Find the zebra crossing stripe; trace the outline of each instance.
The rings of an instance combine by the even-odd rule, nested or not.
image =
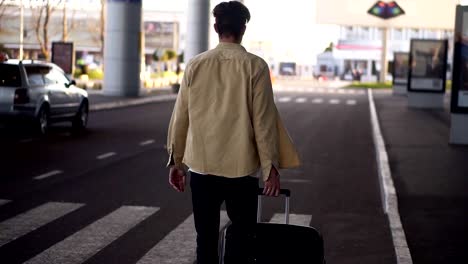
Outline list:
[[[324,100],[321,98],[317,98],[312,101],[312,102],[316,104],[320,104],[323,103]]]
[[[10,202],[10,200],[6,200],[0,199],[0,206],[6,204]]]
[[[293,214],[289,214],[289,224],[303,226],[310,226],[311,221],[312,219],[312,215]],[[286,214],[274,214],[272,218],[269,222],[272,223],[284,223],[285,215]]]
[[[340,102],[340,100],[338,99],[332,99],[328,102],[331,104],[339,104]]]
[[[196,233],[194,227],[194,220],[193,215],[191,215],[175,229],[171,232],[145,255],[137,264],[152,264],[156,263],[161,264],[179,264],[194,263],[196,256]],[[220,228],[224,227],[229,221],[228,217],[225,211],[222,211],[220,218]]]
[[[278,101],[282,103],[285,102],[290,102],[292,99],[289,97],[282,97],[281,99],[280,97]]]
[[[347,100],[346,103],[348,105],[356,105],[357,101],[355,100]]]
[[[99,251],[145,219],[159,210],[159,208],[138,206],[123,206],[118,209],[77,232],[64,240],[44,251],[35,257],[24,263],[31,264],[74,264],[84,262]]]
[[[6,220],[0,223],[0,247],[38,228],[63,216],[83,206],[83,204],[49,202],[28,211]]]
[[[304,103],[308,100],[306,98],[302,97],[298,98],[295,100],[295,102],[300,103]]]

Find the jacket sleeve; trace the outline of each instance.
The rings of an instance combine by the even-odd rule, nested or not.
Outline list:
[[[279,170],[278,151],[278,146],[277,111],[274,101],[273,93],[269,70],[268,66],[266,64],[261,71],[253,77],[253,88],[252,120],[257,148],[258,153],[260,160],[262,173],[264,182],[268,179],[272,165]]]
[[[180,168],[184,168],[182,163],[184,155],[189,124],[188,102],[189,72],[188,66],[184,75],[178,94],[171,118],[169,125],[168,131],[167,144],[167,148],[169,156],[169,160],[166,167],[173,166]]]

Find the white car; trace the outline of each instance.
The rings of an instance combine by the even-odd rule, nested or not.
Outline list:
[[[0,123],[7,123],[14,121],[31,121],[38,133],[42,134],[46,134],[50,124],[54,122],[59,122],[70,121],[74,129],[81,130],[86,128],[88,120],[89,104],[88,95],[86,91],[75,86],[77,82],[70,80],[58,66],[52,63],[33,60],[7,60],[0,63]]]

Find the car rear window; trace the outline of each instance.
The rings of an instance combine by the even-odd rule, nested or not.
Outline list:
[[[25,66],[26,71],[28,80],[30,85],[33,86],[44,86],[45,82],[44,79],[44,75],[50,72],[51,68],[47,66],[33,65],[29,65]]]
[[[19,66],[17,65],[6,64],[0,63],[0,87],[20,87],[21,85],[21,78]]]

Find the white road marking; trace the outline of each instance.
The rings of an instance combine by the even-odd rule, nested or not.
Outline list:
[[[289,224],[297,225],[302,226],[310,226],[311,221],[312,219],[312,215],[291,214],[290,214],[289,217]],[[274,214],[273,218],[268,222],[272,223],[285,223],[285,214]]]
[[[0,247],[38,228],[63,216],[83,206],[83,204],[49,202],[28,211],[6,220],[0,223]]]
[[[140,146],[144,146],[149,145],[155,143],[155,140],[150,139],[152,140],[147,140],[140,143]]]
[[[100,160],[105,159],[106,159],[115,155],[117,154],[114,152],[108,152],[110,153],[106,153],[98,156],[96,158]]]
[[[190,264],[194,262],[196,257],[196,233],[194,227],[194,222],[193,215],[191,215],[181,224],[158,243],[148,252],[146,253],[144,257],[137,262],[137,264],[152,264],[156,263],[161,264]],[[224,227],[228,222],[229,220],[226,212],[222,211],[220,217],[220,229]]]
[[[53,171],[39,175],[39,176],[34,177],[35,180],[40,180],[50,177],[60,174],[61,174],[64,172],[60,170],[55,170]]]
[[[339,94],[343,94],[346,92],[344,90],[340,89],[338,91]]]
[[[317,92],[321,92],[320,93],[324,92],[324,89],[322,88],[317,88]]]
[[[278,101],[281,103],[288,102],[290,102],[292,100],[291,97],[281,97],[281,99],[280,97]]]
[[[297,179],[283,179],[282,182],[295,183],[311,183],[311,180]]]
[[[317,98],[312,101],[314,104],[320,104],[324,102],[325,101],[321,98]]]
[[[29,143],[34,141],[34,139],[32,138],[29,138],[21,140],[18,142],[23,143]]]
[[[6,200],[0,199],[0,206],[8,203],[11,202],[10,200]]]
[[[73,264],[82,263],[129,230],[159,210],[159,208],[138,206],[123,206],[118,209],[65,239],[24,263],[33,264]]]
[[[372,90],[368,88],[368,95],[369,101],[374,144],[376,149],[376,156],[379,172],[379,178],[381,186],[383,200],[382,200],[384,211],[387,215],[389,222],[392,235],[393,243],[398,264],[411,264],[413,263],[410,251],[407,242],[405,232],[402,225],[398,207],[398,199],[391,174],[388,155],[386,150],[385,143],[380,127],[377,113],[374,102]]]
[[[351,94],[355,94],[357,92],[354,90],[349,90],[347,91]]]
[[[357,101],[355,100],[347,100],[346,103],[348,105],[356,105],[357,103]]]
[[[331,104],[335,104],[335,105],[340,103],[340,100],[338,99],[333,99],[329,100],[330,105]]]
[[[334,89],[328,89],[327,92],[333,94],[337,93],[338,92]]]
[[[297,103],[305,103],[307,100],[307,98],[301,97],[299,98],[298,98],[294,101]]]

